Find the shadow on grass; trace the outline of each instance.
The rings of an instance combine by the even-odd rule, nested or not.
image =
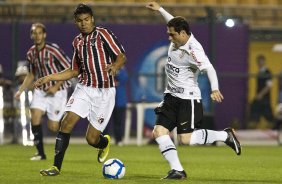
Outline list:
[[[217,183],[226,183],[230,184],[237,183],[243,184],[241,183],[281,183],[281,181],[271,180],[262,180],[256,179],[258,180],[242,179],[219,179],[205,178],[207,179],[199,178],[191,178],[191,180],[205,183],[212,183],[210,182]],[[189,178],[188,179],[189,181]]]

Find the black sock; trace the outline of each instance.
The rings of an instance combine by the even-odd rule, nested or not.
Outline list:
[[[61,168],[64,157],[65,152],[69,144],[70,137],[70,133],[64,133],[60,131],[59,131],[56,138],[55,150],[54,165],[55,166],[60,170],[61,170]]]
[[[37,149],[39,155],[45,156],[43,144],[43,136],[42,129],[41,125],[32,125],[32,132],[34,136],[34,143]]]
[[[108,139],[106,138],[101,134],[100,133],[99,139],[100,137],[98,144],[94,145],[91,145],[94,147],[100,149],[104,149],[106,147],[108,143]]]

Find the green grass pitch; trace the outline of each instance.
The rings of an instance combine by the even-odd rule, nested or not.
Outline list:
[[[178,153],[182,163],[188,175],[188,179],[181,181],[169,181],[159,180],[169,171],[169,166],[163,158],[158,149],[157,145],[144,146],[140,147],[134,146],[122,146],[124,147],[111,146],[110,154],[108,158],[119,158],[124,162],[126,169],[126,173],[124,178],[119,180],[114,180],[104,179],[102,175],[102,164],[97,162],[97,151],[91,147],[85,144],[70,144],[66,154],[62,169],[61,175],[54,177],[43,177],[39,175],[39,170],[48,168],[53,164],[54,146],[50,144],[45,146],[47,157],[47,161],[30,161],[29,157],[33,155],[35,151],[35,147],[26,147],[19,145],[4,145],[0,146],[0,184],[38,184],[42,183],[51,184],[65,184],[69,183],[90,184],[104,184],[111,183],[134,184],[141,183],[139,184],[179,183],[232,184],[243,184],[245,183],[258,184],[282,183],[282,147],[276,146],[247,146],[243,147],[242,156],[237,156],[229,147],[223,146],[194,146],[196,147],[182,146],[178,147]]]

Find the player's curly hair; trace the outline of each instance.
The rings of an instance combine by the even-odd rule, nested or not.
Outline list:
[[[74,11],[73,15],[75,19],[78,15],[83,14],[91,14],[89,15],[93,16],[93,12],[90,6],[87,5],[83,3],[79,3],[81,4],[78,4]]]
[[[184,17],[178,16],[175,17],[168,22],[167,25],[168,27],[172,27],[174,28],[176,32],[180,33],[183,29],[189,36],[190,34],[190,27],[187,21]]]

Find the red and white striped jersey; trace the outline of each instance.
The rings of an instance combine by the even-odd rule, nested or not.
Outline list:
[[[58,45],[53,43],[45,43],[45,45],[39,52],[36,48],[34,44],[28,51],[27,54],[27,60],[29,64],[29,72],[33,73],[36,79],[46,76],[51,74],[60,72],[68,68],[70,68],[70,60],[68,56],[64,53],[62,49],[60,49]],[[41,89],[45,91],[51,86],[55,85],[56,81],[50,81],[42,86]],[[61,86],[60,89],[65,89],[70,86],[71,83],[69,81],[65,81]]]
[[[108,88],[116,86],[115,78],[106,71],[106,66],[115,62],[118,54],[125,52],[123,47],[118,41],[116,37],[112,32],[105,28],[101,27],[95,27],[93,31],[87,35],[78,34],[73,41],[73,46],[74,52],[72,60],[72,70],[79,70],[78,82],[86,86],[90,86],[96,88]]]

